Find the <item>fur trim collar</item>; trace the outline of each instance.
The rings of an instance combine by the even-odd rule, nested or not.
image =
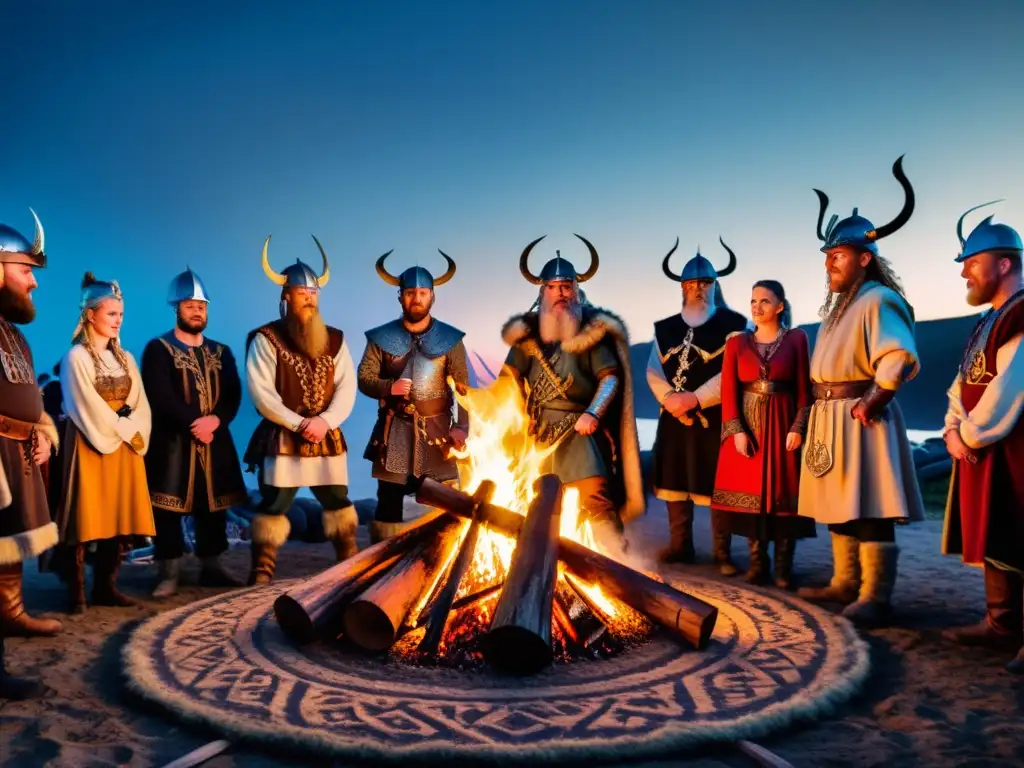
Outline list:
[[[593,347],[609,334],[616,340],[629,345],[628,330],[622,318],[607,309],[589,306],[584,308],[581,328],[576,335],[562,343],[562,349],[569,353],[581,353]],[[539,321],[537,312],[533,311],[512,316],[502,327],[502,338],[511,347],[529,338],[537,339]]]

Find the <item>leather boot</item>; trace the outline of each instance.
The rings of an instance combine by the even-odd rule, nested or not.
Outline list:
[[[711,516],[713,543],[713,552],[714,560],[720,573],[725,576],[735,576],[739,571],[731,559],[731,543],[732,537],[726,526],[726,513],[712,509]]]
[[[269,515],[260,513],[254,516],[251,527],[252,537],[252,555],[251,568],[248,585],[263,585],[271,583],[276,572],[277,554],[280,547],[287,541],[290,530],[290,522],[285,515]]]
[[[797,596],[810,601],[848,603],[853,603],[857,598],[861,580],[860,563],[860,541],[855,538],[831,532],[834,572],[830,584],[824,587],[806,587],[798,589]]]
[[[797,539],[781,539],[775,542],[774,559],[774,585],[780,589],[787,590],[792,589],[792,569]]]
[[[220,560],[220,555],[200,557],[201,567],[199,578],[199,585],[203,587],[224,587],[235,588],[243,586],[242,582],[234,577],[225,570]]]
[[[358,546],[356,540],[356,532],[358,525],[358,515],[354,505],[349,505],[340,509],[323,511],[323,524],[326,538],[332,543],[336,554],[337,561],[341,562],[355,555],[358,551]]]
[[[68,614],[82,614],[86,611],[85,572],[85,555],[86,545],[80,544],[66,547],[62,554],[66,572],[66,580],[68,588]]]
[[[767,544],[757,539],[748,538],[750,561],[750,565],[744,576],[744,581],[753,585],[760,585],[767,584],[770,578],[770,564]]]
[[[369,527],[371,543],[375,544],[392,537],[396,535],[406,528],[408,524],[404,522],[382,522],[375,520],[371,522]]]
[[[1020,675],[1024,675],[1024,647],[1022,647],[1015,659],[1011,660],[1006,666],[1007,671],[1013,674]]]
[[[99,541],[97,547],[96,558],[93,569],[94,577],[90,603],[94,606],[129,607],[135,605],[134,601],[118,590],[116,584],[120,566],[123,544],[120,538],[112,538]]]
[[[862,578],[858,600],[844,609],[841,614],[860,626],[874,627],[887,625],[891,611],[891,598],[896,579],[899,548],[892,542],[860,542],[859,549]]]
[[[7,673],[5,659],[5,644],[2,631],[0,634],[0,699],[15,701],[25,700],[41,696],[45,689],[43,685],[37,681],[13,676]]]
[[[667,564],[676,563],[691,564],[696,562],[693,535],[694,503],[689,500],[684,501],[667,501],[667,508],[670,539],[669,545],[659,553],[660,561]]]
[[[172,596],[177,593],[179,584],[180,572],[180,557],[168,560],[160,560],[158,564],[159,571],[158,582],[152,593],[152,597],[157,598],[164,598]]]
[[[985,646],[996,650],[1014,652],[1022,645],[1022,614],[1024,610],[1024,580],[1019,574],[999,569],[986,562],[984,566],[984,576],[986,599],[986,617],[974,625],[946,630],[943,634],[945,638],[967,646]]]
[[[56,635],[61,629],[61,622],[51,619],[35,619],[26,612],[22,597],[22,561],[16,563],[0,565],[0,634],[6,637],[19,636],[23,637]]]

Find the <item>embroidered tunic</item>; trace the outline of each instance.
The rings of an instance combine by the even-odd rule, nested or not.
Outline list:
[[[865,389],[873,383],[892,391],[915,376],[920,368],[914,336],[914,322],[909,305],[898,293],[874,281],[865,283],[832,330],[820,329],[810,363],[813,402],[804,447],[799,493],[799,514],[825,524],[838,524],[860,519],[924,520],[924,508],[915,470],[911,447],[902,413],[896,400],[890,401],[877,424],[865,428],[851,413]],[[857,394],[844,396],[844,387]]]
[[[692,424],[685,424],[663,409],[660,413],[653,452],[654,487],[656,496],[667,501],[691,499],[700,504],[709,504],[713,493],[721,435],[721,383],[722,358],[728,337],[747,329],[747,319],[729,308],[719,307],[702,325],[690,326],[679,313],[657,322],[647,372],[648,384],[660,404],[670,393],[688,391],[694,392],[700,404],[700,413],[691,412]]]
[[[804,436],[811,401],[809,371],[809,343],[804,330],[785,330],[774,343],[762,344],[751,331],[730,338],[725,349],[721,379],[723,428],[721,448],[711,506],[730,513],[728,524],[731,532],[760,540],[815,537],[814,519],[796,517],[800,471],[800,451],[786,451],[786,441],[790,431]],[[748,435],[752,457],[743,456],[735,448],[734,437],[741,433]]]
[[[41,395],[36,380],[32,357],[26,340],[19,329],[0,317],[0,565],[15,563],[37,556],[57,544],[57,527],[51,522],[43,477],[32,455],[38,433],[44,433],[57,449],[58,440],[52,421],[43,411]]]
[[[275,487],[312,487],[348,484],[347,449],[340,426],[354,408],[357,385],[353,361],[342,331],[329,327],[329,352],[312,361],[289,340],[284,322],[278,321],[264,326],[250,334],[246,366],[248,391],[256,408],[264,418],[252,436],[244,460],[252,472],[257,465],[262,467],[264,484]],[[329,430],[320,443],[311,444],[296,431],[304,418],[318,415],[327,423]]]
[[[1024,353],[1020,349],[1024,328],[1024,291],[1019,291],[997,311],[988,311],[981,317],[967,346],[961,367],[948,393],[949,403],[944,429],[958,429],[962,440],[976,454],[976,464],[964,460],[954,461],[943,540],[943,554],[961,554],[965,563],[979,566],[987,559],[1005,567],[1024,572],[1024,421]]]
[[[128,371],[123,370],[113,352],[106,348],[98,354],[98,366],[84,345],[74,344],[62,361],[60,373],[68,419],[65,423],[63,462],[63,490],[57,521],[63,544],[76,544],[128,535],[153,536],[155,530],[143,456],[148,451],[151,428],[150,408],[134,358],[127,351]],[[119,417],[118,412],[124,405],[131,409],[130,415]]]
[[[246,499],[247,495],[236,448],[228,425],[237,414],[241,399],[241,383],[234,357],[228,347],[205,337],[199,347],[187,346],[170,331],[148,343],[143,354],[141,371],[145,390],[153,406],[152,442],[145,458],[149,488],[154,507],[182,513],[223,510]],[[211,414],[218,416],[221,422],[210,444],[204,444],[192,436],[191,425],[196,419]],[[207,498],[195,499],[196,474],[203,473]]]

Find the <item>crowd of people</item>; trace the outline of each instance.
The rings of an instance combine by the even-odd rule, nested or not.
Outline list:
[[[319,302],[330,275],[327,253],[314,236],[323,264],[319,271],[299,260],[279,273],[270,265],[268,236],[262,251],[263,272],[280,290],[279,317],[247,334],[243,378],[230,347],[205,336],[210,298],[200,277],[189,268],[171,280],[167,301],[176,315],[174,328],[147,343],[139,365],[119,341],[125,306],[119,284],[85,273],[73,342],[49,382],[37,377],[29,345],[18,327],[34,320],[36,271],[46,267],[44,230],[37,216],[34,242],[7,225],[0,230],[0,698],[38,696],[40,684],[6,674],[2,637],[58,634],[61,622],[26,613],[21,592],[23,561],[48,554],[68,587],[68,613],[135,602],[118,589],[119,567],[132,538],[152,537],[159,571],[152,597],[167,598],[178,590],[185,547],[181,519],[193,516],[202,586],[243,586],[223,568],[227,509],[248,499],[241,466],[256,474],[260,500],[251,525],[250,586],[272,582],[280,549],[290,535],[287,512],[300,488],[309,488],[323,508],[323,529],[340,562],[356,553],[358,519],[348,489],[348,447],[342,428],[360,392],[378,404],[378,418],[364,452],[379,490],[369,538],[377,543],[404,528],[403,502],[423,476],[458,484],[456,455],[470,435],[470,420],[448,386],[470,386],[464,332],[433,317],[435,289],[455,276],[453,259],[439,278],[417,265],[394,276],[385,266],[390,251],[377,259],[377,274],[397,291],[402,316],[367,332],[364,355],[356,368],[344,332],[324,323]],[[670,543],[660,556],[665,563],[695,563],[693,524],[697,504],[711,509],[713,560],[724,577],[739,573],[731,558],[731,537],[748,539],[747,583],[793,590],[796,543],[827,525],[834,557],[830,583],[798,589],[802,598],[845,605],[842,614],[863,627],[888,623],[898,561],[896,526],[923,519],[923,505],[897,391],[920,371],[913,310],[878,242],[907,224],[916,202],[900,158],[892,171],[906,193],[903,209],[880,227],[858,213],[824,222],[830,200],[821,190],[817,230],[829,285],[813,350],[804,331],[793,327],[789,299],[777,279],[759,280],[751,289],[749,318],[726,305],[719,280],[736,270],[736,254],[721,271],[699,252],[677,273],[669,266],[679,241],[663,259],[663,273],[681,287],[682,311],[656,322],[645,378],[661,407],[653,455],[653,494],[667,504]],[[942,550],[984,569],[988,611],[979,625],[949,630],[952,640],[1018,653],[1007,669],[1024,674],[1024,430],[1024,353],[1018,354],[1024,323],[1021,237],[989,216],[965,238],[956,224],[969,305],[990,307],[979,318],[951,387],[944,436],[954,464]],[[612,310],[592,305],[581,287],[599,271],[598,249],[580,235],[591,261],[584,273],[558,253],[535,274],[528,264],[537,238],[520,254],[520,272],[538,291],[534,305],[501,328],[509,352],[500,374],[518,385],[535,440],[551,449],[546,469],[580,494],[581,507],[603,549],[625,548],[625,526],[646,510],[626,324]],[[262,418],[240,458],[228,428],[241,404],[244,385]],[[92,562],[93,583],[87,598],[86,563]]]

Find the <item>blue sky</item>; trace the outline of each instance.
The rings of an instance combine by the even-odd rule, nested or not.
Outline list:
[[[127,297],[124,342],[135,353],[173,321],[164,299],[168,280],[188,263],[200,272],[214,298],[209,334],[240,350],[246,331],[276,315],[276,289],[263,275],[258,258],[264,237],[273,232],[271,260],[280,269],[298,257],[316,266],[315,233],[329,252],[333,276],[322,297],[326,319],[346,331],[358,361],[365,329],[396,316],[395,292],[374,274],[375,257],[394,247],[392,271],[417,263],[441,271],[440,246],[459,263],[455,279],[438,290],[437,315],[468,330],[468,345],[492,361],[503,356],[499,327],[510,314],[528,308],[535,291],[518,275],[517,256],[527,241],[548,233],[535,255],[535,270],[558,248],[583,271],[587,257],[573,231],[594,241],[603,258],[600,272],[587,286],[591,300],[621,313],[637,341],[650,338],[652,321],[678,310],[678,288],[661,275],[660,259],[679,235],[678,270],[699,244],[706,256],[724,265],[718,234],[737,251],[740,269],[723,283],[729,301],[744,310],[751,282],[770,276],[784,282],[798,323],[813,320],[825,286],[812,187],[824,188],[842,216],[856,205],[879,225],[897,213],[903,198],[889,168],[899,154],[918,194],[918,209],[908,226],[880,245],[903,278],[920,319],[966,314],[954,226],[962,209],[1001,196],[996,219],[1024,227],[1024,100],[1023,4],[985,1],[939,11],[934,3],[637,2],[251,3],[218,2],[72,3],[42,0],[3,11],[4,46],[0,61],[0,219],[31,236],[31,205],[46,225],[50,268],[40,275],[39,320],[28,329],[41,367],[57,360],[69,343],[83,271],[120,281]],[[374,407],[362,397],[350,438],[361,449]]]

